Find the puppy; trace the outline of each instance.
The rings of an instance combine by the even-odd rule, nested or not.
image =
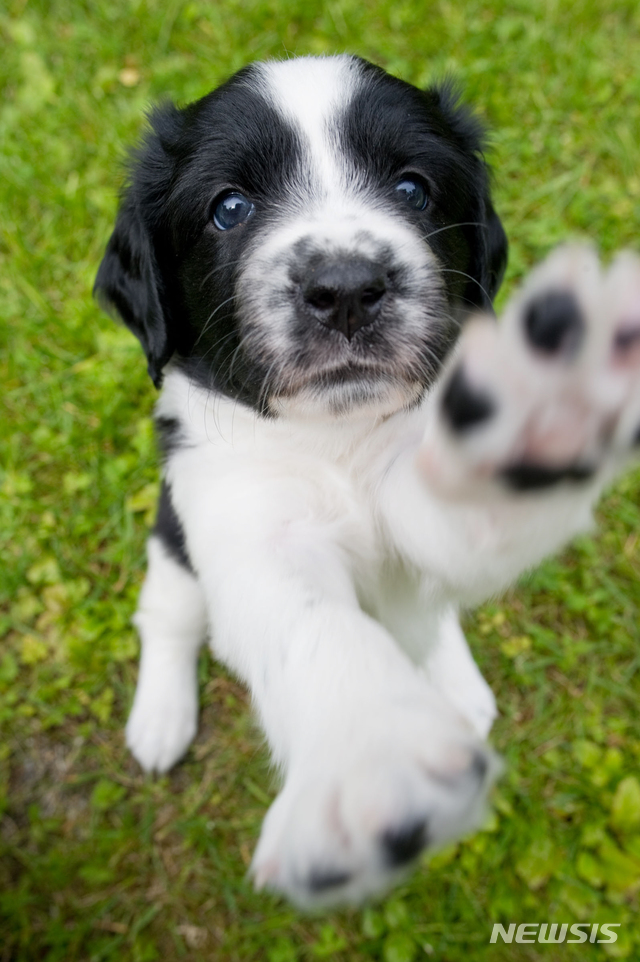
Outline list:
[[[637,441],[640,422],[640,266],[626,253],[604,275],[591,248],[562,248],[534,272],[496,325],[490,307],[504,271],[508,246],[492,204],[481,125],[446,85],[421,91],[356,58],[341,56],[250,65],[205,98],[182,109],[164,105],[151,115],[151,128],[132,160],[130,178],[96,283],[97,294],[141,340],[154,384],[163,386],[155,417],[165,462],[157,523],[148,543],[149,566],[135,620],[143,644],[138,685],[126,732],[128,746],[146,771],[166,772],[187,750],[197,725],[196,660],[202,641],[247,684],[284,784],[266,817],[252,866],[254,879],[306,907],[361,900],[390,886],[423,849],[456,837],[477,825],[497,764],[485,741],[496,713],[494,698],[469,653],[456,612],[493,594],[589,524],[591,505]]]

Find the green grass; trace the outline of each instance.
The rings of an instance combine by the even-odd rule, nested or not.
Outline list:
[[[273,897],[253,893],[245,873],[274,784],[241,687],[206,656],[201,663],[202,726],[186,761],[165,779],[144,778],[124,748],[122,731],[135,683],[137,643],[130,622],[143,572],[143,546],[157,487],[157,459],[149,421],[154,398],[137,341],[102,315],[90,299],[91,284],[114,218],[124,147],[137,137],[147,103],[168,94],[182,103],[201,95],[251,58],[351,50],[418,84],[453,71],[492,126],[497,202],[513,246],[505,291],[554,244],[575,233],[595,237],[605,252],[636,242],[640,211],[639,135],[640,125],[640,8],[635,0],[419,2],[415,0],[297,0],[277,6],[258,0],[5,1],[0,18],[0,282],[2,418],[0,646],[0,960],[229,960],[279,962],[334,960],[595,960],[605,957],[603,946],[488,945],[493,921],[578,921],[623,923],[607,957],[637,959],[640,876],[640,637],[640,472],[630,473],[603,501],[597,533],[546,564],[511,595],[467,618],[469,637],[502,709],[493,740],[508,762],[486,830],[435,858],[381,905],[317,918],[304,917]]]

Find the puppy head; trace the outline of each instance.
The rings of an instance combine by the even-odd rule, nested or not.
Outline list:
[[[156,385],[169,359],[204,386],[253,406],[259,413],[343,413],[364,409],[385,414],[416,402],[433,381],[467,310],[490,307],[506,264],[506,239],[490,200],[480,125],[446,86],[423,92],[358,59],[344,56],[255,64],[241,71],[216,91],[182,110],[164,105],[151,115],[151,131],[133,157],[128,187],[96,281],[96,293],[106,305],[114,308],[142,342]]]

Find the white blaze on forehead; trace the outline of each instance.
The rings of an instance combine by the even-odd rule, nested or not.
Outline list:
[[[267,81],[261,92],[293,127],[309,148],[309,155],[306,159],[325,191],[329,191],[342,183],[345,174],[344,157],[341,164],[336,151],[336,144],[331,135],[331,126],[345,110],[361,83],[361,67],[355,59],[346,55],[331,57],[306,57],[283,61],[274,61],[256,65],[258,81]]]

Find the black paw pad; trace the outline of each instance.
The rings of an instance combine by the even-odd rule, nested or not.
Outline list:
[[[482,392],[470,386],[465,377],[463,368],[459,367],[452,376],[444,393],[442,404],[443,411],[452,429],[456,432],[463,432],[481,423],[490,417],[494,412],[494,404],[491,398]]]
[[[479,781],[483,782],[489,770],[489,762],[486,756],[483,752],[477,751],[473,754],[472,767],[473,774],[477,777]]]
[[[550,291],[534,299],[529,305],[525,313],[524,321],[527,338],[532,345],[539,350],[550,355],[558,353],[574,354],[579,347],[584,330],[584,322],[581,310],[574,295],[568,291]]]
[[[308,879],[308,886],[311,891],[317,893],[325,891],[329,889],[343,885],[350,881],[352,874],[346,871],[326,869],[324,870],[318,869],[312,871]]]
[[[559,468],[554,468],[543,465],[523,462],[504,469],[501,476],[514,491],[530,491],[550,487],[562,481],[569,481],[580,482],[588,479],[594,474],[594,468],[590,466],[574,464]]]
[[[621,354],[625,354],[637,345],[640,340],[640,328],[636,327],[628,327],[618,331],[614,339],[614,348],[617,353]]]
[[[403,865],[411,861],[418,856],[428,843],[428,834],[425,821],[407,824],[399,829],[389,830],[382,835],[382,843],[385,856],[388,865],[394,867]]]

